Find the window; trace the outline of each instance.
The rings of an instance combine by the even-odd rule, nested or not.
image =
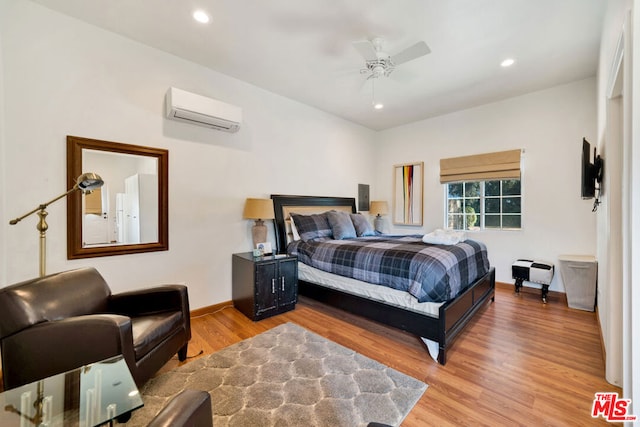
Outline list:
[[[497,229],[521,229],[522,211],[521,207],[522,203],[521,184],[520,179],[506,179],[504,180],[470,181],[446,184],[446,207],[447,211],[446,228],[460,230]]]

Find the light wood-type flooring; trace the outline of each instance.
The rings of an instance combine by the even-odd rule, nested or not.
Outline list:
[[[214,313],[192,318],[192,338],[188,355],[208,354],[286,322],[292,322],[422,381],[430,386],[404,421],[403,426],[471,426],[488,425],[563,426],[610,425],[601,418],[593,419],[590,415],[595,392],[622,391],[604,380],[604,365],[596,314],[568,308],[566,301],[551,293],[548,304],[541,304],[539,291],[514,294],[512,286],[498,285],[495,301],[487,306],[455,341],[449,352],[446,366],[441,366],[431,359],[422,341],[415,336],[324,305],[301,296],[295,310],[257,322],[251,321],[231,306],[221,307]],[[174,357],[160,372],[172,369],[180,363]]]

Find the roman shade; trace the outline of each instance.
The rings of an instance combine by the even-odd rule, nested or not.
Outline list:
[[[440,182],[445,183],[467,181],[477,181],[497,179],[520,179],[520,173],[521,149],[451,158],[440,159]]]

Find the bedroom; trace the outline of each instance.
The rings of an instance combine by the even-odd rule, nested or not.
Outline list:
[[[527,225],[523,232],[487,234],[484,240],[492,247],[491,262],[497,266],[497,281],[512,282],[508,268],[514,257],[527,256],[555,259],[560,253],[601,253],[598,216],[591,213],[591,202],[578,198],[579,142],[584,135],[595,142],[602,138],[604,88],[624,11],[630,8],[628,2],[613,2],[609,32],[603,34],[605,60],[600,63],[600,74],[511,98],[382,131],[375,131],[185,60],[90,25],[31,2],[2,2],[1,58],[2,68],[1,144],[2,184],[0,242],[0,284],[12,283],[37,274],[37,236],[30,223],[9,229],[7,220],[58,193],[64,188],[66,134],[170,149],[170,250],[166,252],[70,261],[66,259],[65,204],[50,207],[48,268],[51,272],[93,264],[121,291],[159,282],[188,282],[194,309],[232,299],[230,254],[250,248],[250,222],[241,218],[245,197],[267,197],[270,193],[354,196],[360,183],[371,184],[372,199],[391,198],[391,165],[408,161],[425,161],[425,231],[442,226],[443,193],[437,178],[439,158],[471,153],[466,144],[481,143],[481,151],[525,148]],[[169,85],[206,94],[244,107],[245,124],[239,133],[228,134],[166,121],[162,114],[162,99]],[[329,166],[331,173],[310,174],[319,164]],[[558,274],[551,290],[563,290]],[[572,115],[571,122],[561,119],[568,110]],[[36,171],[23,183],[24,171]]]

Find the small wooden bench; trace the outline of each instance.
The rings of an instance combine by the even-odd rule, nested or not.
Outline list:
[[[515,281],[515,292],[519,293],[524,281],[527,281],[540,284],[542,285],[542,302],[547,304],[547,297],[549,286],[553,278],[554,272],[554,264],[546,261],[536,261],[523,259],[519,259],[512,264],[512,276]]]

